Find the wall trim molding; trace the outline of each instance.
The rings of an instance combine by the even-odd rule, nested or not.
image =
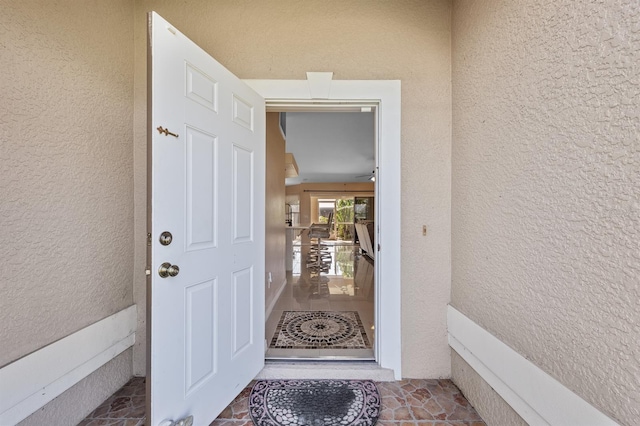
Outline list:
[[[447,317],[449,345],[522,417],[529,425],[573,425],[606,426],[618,424],[538,367],[450,305],[448,305]]]
[[[267,318],[268,319],[272,312],[279,298],[284,290],[286,286],[287,282],[286,277],[277,292],[275,296],[270,303],[266,310],[265,318]]]
[[[0,369],[0,425],[16,424],[23,420],[134,344],[137,321],[136,304],[99,321],[11,363]]]

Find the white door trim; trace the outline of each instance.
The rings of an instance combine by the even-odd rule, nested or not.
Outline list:
[[[310,103],[327,104],[358,102],[372,102],[378,104],[377,153],[376,235],[380,250],[376,255],[376,266],[375,307],[377,327],[375,331],[376,349],[376,359],[381,367],[393,370],[396,379],[401,379],[401,266],[400,258],[401,206],[401,83],[397,80],[331,80],[329,87],[322,90],[322,99],[318,99],[316,89],[312,97],[311,80],[243,80],[251,87],[265,98],[267,105],[280,102],[308,104]]]

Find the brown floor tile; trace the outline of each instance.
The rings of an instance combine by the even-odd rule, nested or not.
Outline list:
[[[410,426],[442,426],[446,425],[459,426],[485,426],[484,422],[451,380],[406,379],[402,381],[377,383],[381,398],[381,411],[378,424],[382,426],[387,425]],[[144,425],[145,403],[145,378],[134,378],[92,412],[79,426],[140,426]],[[245,388],[210,426],[251,426],[252,423],[248,409],[249,394],[255,382]]]
[[[414,420],[407,406],[402,406],[394,409],[390,408],[383,407],[380,416],[380,420],[387,420],[400,421]]]
[[[80,426],[142,426],[144,423],[143,419],[85,419],[77,425]]]
[[[435,418],[433,414],[429,411],[421,407],[410,407],[410,410],[413,416],[416,420],[435,420]]]
[[[252,381],[232,402],[230,405],[225,408],[222,413],[218,416],[217,420],[250,420],[250,415],[248,410],[249,406],[249,396],[252,388],[255,382]]]
[[[78,426],[142,426],[144,423],[146,398],[145,397],[145,378],[135,377],[105,401],[84,419]]]
[[[111,397],[89,415],[88,418],[97,419],[117,419],[142,418],[145,414],[145,396],[118,396],[116,397]]]

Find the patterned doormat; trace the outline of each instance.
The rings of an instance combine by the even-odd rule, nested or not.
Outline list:
[[[371,347],[364,328],[357,311],[284,311],[277,326],[270,345],[271,348],[301,349],[367,349]]]
[[[289,426],[304,425],[375,425],[380,413],[380,395],[374,382],[370,381],[348,380],[268,380],[257,382],[252,389],[249,399],[249,411],[255,425],[262,426],[274,426],[285,425]]]

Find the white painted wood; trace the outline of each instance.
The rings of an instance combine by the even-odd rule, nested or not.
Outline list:
[[[447,316],[448,320],[449,345],[530,425],[545,425],[560,426],[571,425],[594,426],[613,426],[617,423],[588,403],[545,372],[460,312],[451,306],[448,306]]]
[[[137,323],[136,305],[132,306],[95,323],[22,358],[0,369],[0,425],[12,425],[21,421],[134,344]]]
[[[376,214],[377,225],[376,234],[376,244],[380,244],[381,251],[376,253],[376,339],[376,359],[382,367],[392,369],[397,380],[401,378],[401,265],[400,259],[401,247],[400,241],[401,229],[401,90],[400,81],[348,80],[332,80],[329,98],[324,102],[314,101],[306,80],[243,80],[267,100],[269,105],[292,105],[307,106],[310,110],[315,107],[325,109],[332,104],[376,105],[377,119],[377,129]]]
[[[329,99],[333,72],[306,72],[307,80],[309,85],[309,89],[311,97],[315,99]]]
[[[147,376],[150,381],[150,408],[148,425],[156,425],[165,420],[194,416],[195,425],[208,425],[256,375],[264,365],[265,298],[263,281],[264,271],[264,249],[265,100],[157,14],[151,12],[151,117],[149,133],[151,138],[151,271],[149,336],[151,342]],[[180,267],[179,275],[162,279],[157,272],[164,261]],[[159,237],[163,231],[172,232],[173,240],[169,246],[160,245]],[[160,134],[156,129],[161,126],[179,136]]]
[[[292,362],[268,362],[260,373],[256,376],[256,380],[299,379],[325,379],[356,380],[395,381],[393,370],[385,369],[372,362],[351,361],[339,363],[334,361],[316,362],[311,363],[302,361]]]

